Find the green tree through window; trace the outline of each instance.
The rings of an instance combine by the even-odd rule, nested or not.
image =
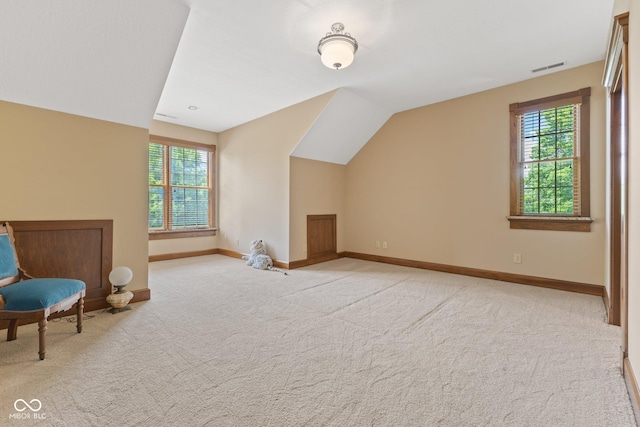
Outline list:
[[[149,143],[149,229],[164,229],[164,165],[163,154],[164,152],[163,145],[155,143]]]
[[[522,142],[521,157],[523,173],[523,214],[574,214],[574,169],[576,150],[575,144],[576,140],[575,123],[577,104],[558,108],[548,109],[526,113],[521,118],[521,138]]]
[[[172,228],[187,227],[209,227],[209,221],[208,160],[208,153],[202,150],[180,147],[169,147],[172,201],[171,208]]]

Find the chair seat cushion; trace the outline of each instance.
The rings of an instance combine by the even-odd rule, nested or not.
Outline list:
[[[44,309],[58,303],[63,300],[85,289],[85,283],[81,280],[58,278],[38,278],[34,279],[26,280],[0,288],[0,293],[6,301],[4,310],[13,311],[28,311]]]

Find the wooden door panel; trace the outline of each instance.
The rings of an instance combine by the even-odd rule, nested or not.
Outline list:
[[[307,258],[313,258],[336,254],[337,250],[336,223],[336,214],[330,215],[307,215]]]

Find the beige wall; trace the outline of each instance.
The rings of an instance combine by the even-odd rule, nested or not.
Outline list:
[[[148,242],[149,255],[156,255],[182,253],[205,251],[217,248],[217,236],[204,236],[206,237],[185,238],[175,239],[153,240]],[[154,120],[149,130],[149,134],[205,144],[212,145],[217,145],[218,141],[218,134],[206,131]],[[215,180],[216,185],[218,180],[216,175]],[[215,217],[217,220],[217,211]]]
[[[328,93],[279,111],[224,132],[219,135],[218,155],[219,159],[219,227],[219,248],[245,253],[249,252],[249,241],[260,238],[265,240],[270,256],[275,260],[289,262],[289,210],[290,200],[289,155],[327,103],[332,94]]]
[[[293,261],[304,260],[307,256],[306,250],[307,244],[306,234],[307,230],[306,221],[307,215],[330,214],[336,214],[337,227],[337,249],[339,253],[345,250],[345,238],[344,225],[346,216],[345,207],[345,188],[346,166],[337,164],[299,158],[291,157],[290,162],[290,255],[289,259]]]
[[[140,289],[148,287],[147,250],[147,129],[138,128],[0,101],[1,133],[1,155],[0,180],[3,184],[0,217],[4,220],[59,220],[114,219],[113,266],[126,265],[134,271],[134,278],[128,290]]]
[[[629,285],[628,299],[629,305],[628,331],[629,345],[629,357],[637,379],[640,374],[640,75],[638,71],[640,67],[640,2],[631,0],[628,4],[629,16],[629,42],[628,46],[629,58],[629,163],[629,247],[628,255],[629,263],[628,281]]]
[[[394,115],[346,167],[346,238],[348,250],[357,252],[602,285],[604,281],[605,191],[605,92],[601,85],[603,62],[580,67]],[[590,233],[526,230],[510,230],[506,217],[509,213],[509,104],[576,90],[591,86],[591,213],[595,220]],[[388,250],[375,248],[376,240],[388,242]],[[522,253],[522,264],[513,264],[513,253]]]

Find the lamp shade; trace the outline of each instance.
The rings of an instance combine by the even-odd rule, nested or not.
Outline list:
[[[338,69],[347,67],[354,61],[354,52],[353,45],[347,41],[342,39],[328,40],[321,48],[321,60],[324,65],[330,68]]]
[[[117,287],[122,286],[126,286],[132,280],[133,276],[132,270],[125,266],[120,266],[113,269],[109,275],[109,280],[112,284],[112,285]]]

